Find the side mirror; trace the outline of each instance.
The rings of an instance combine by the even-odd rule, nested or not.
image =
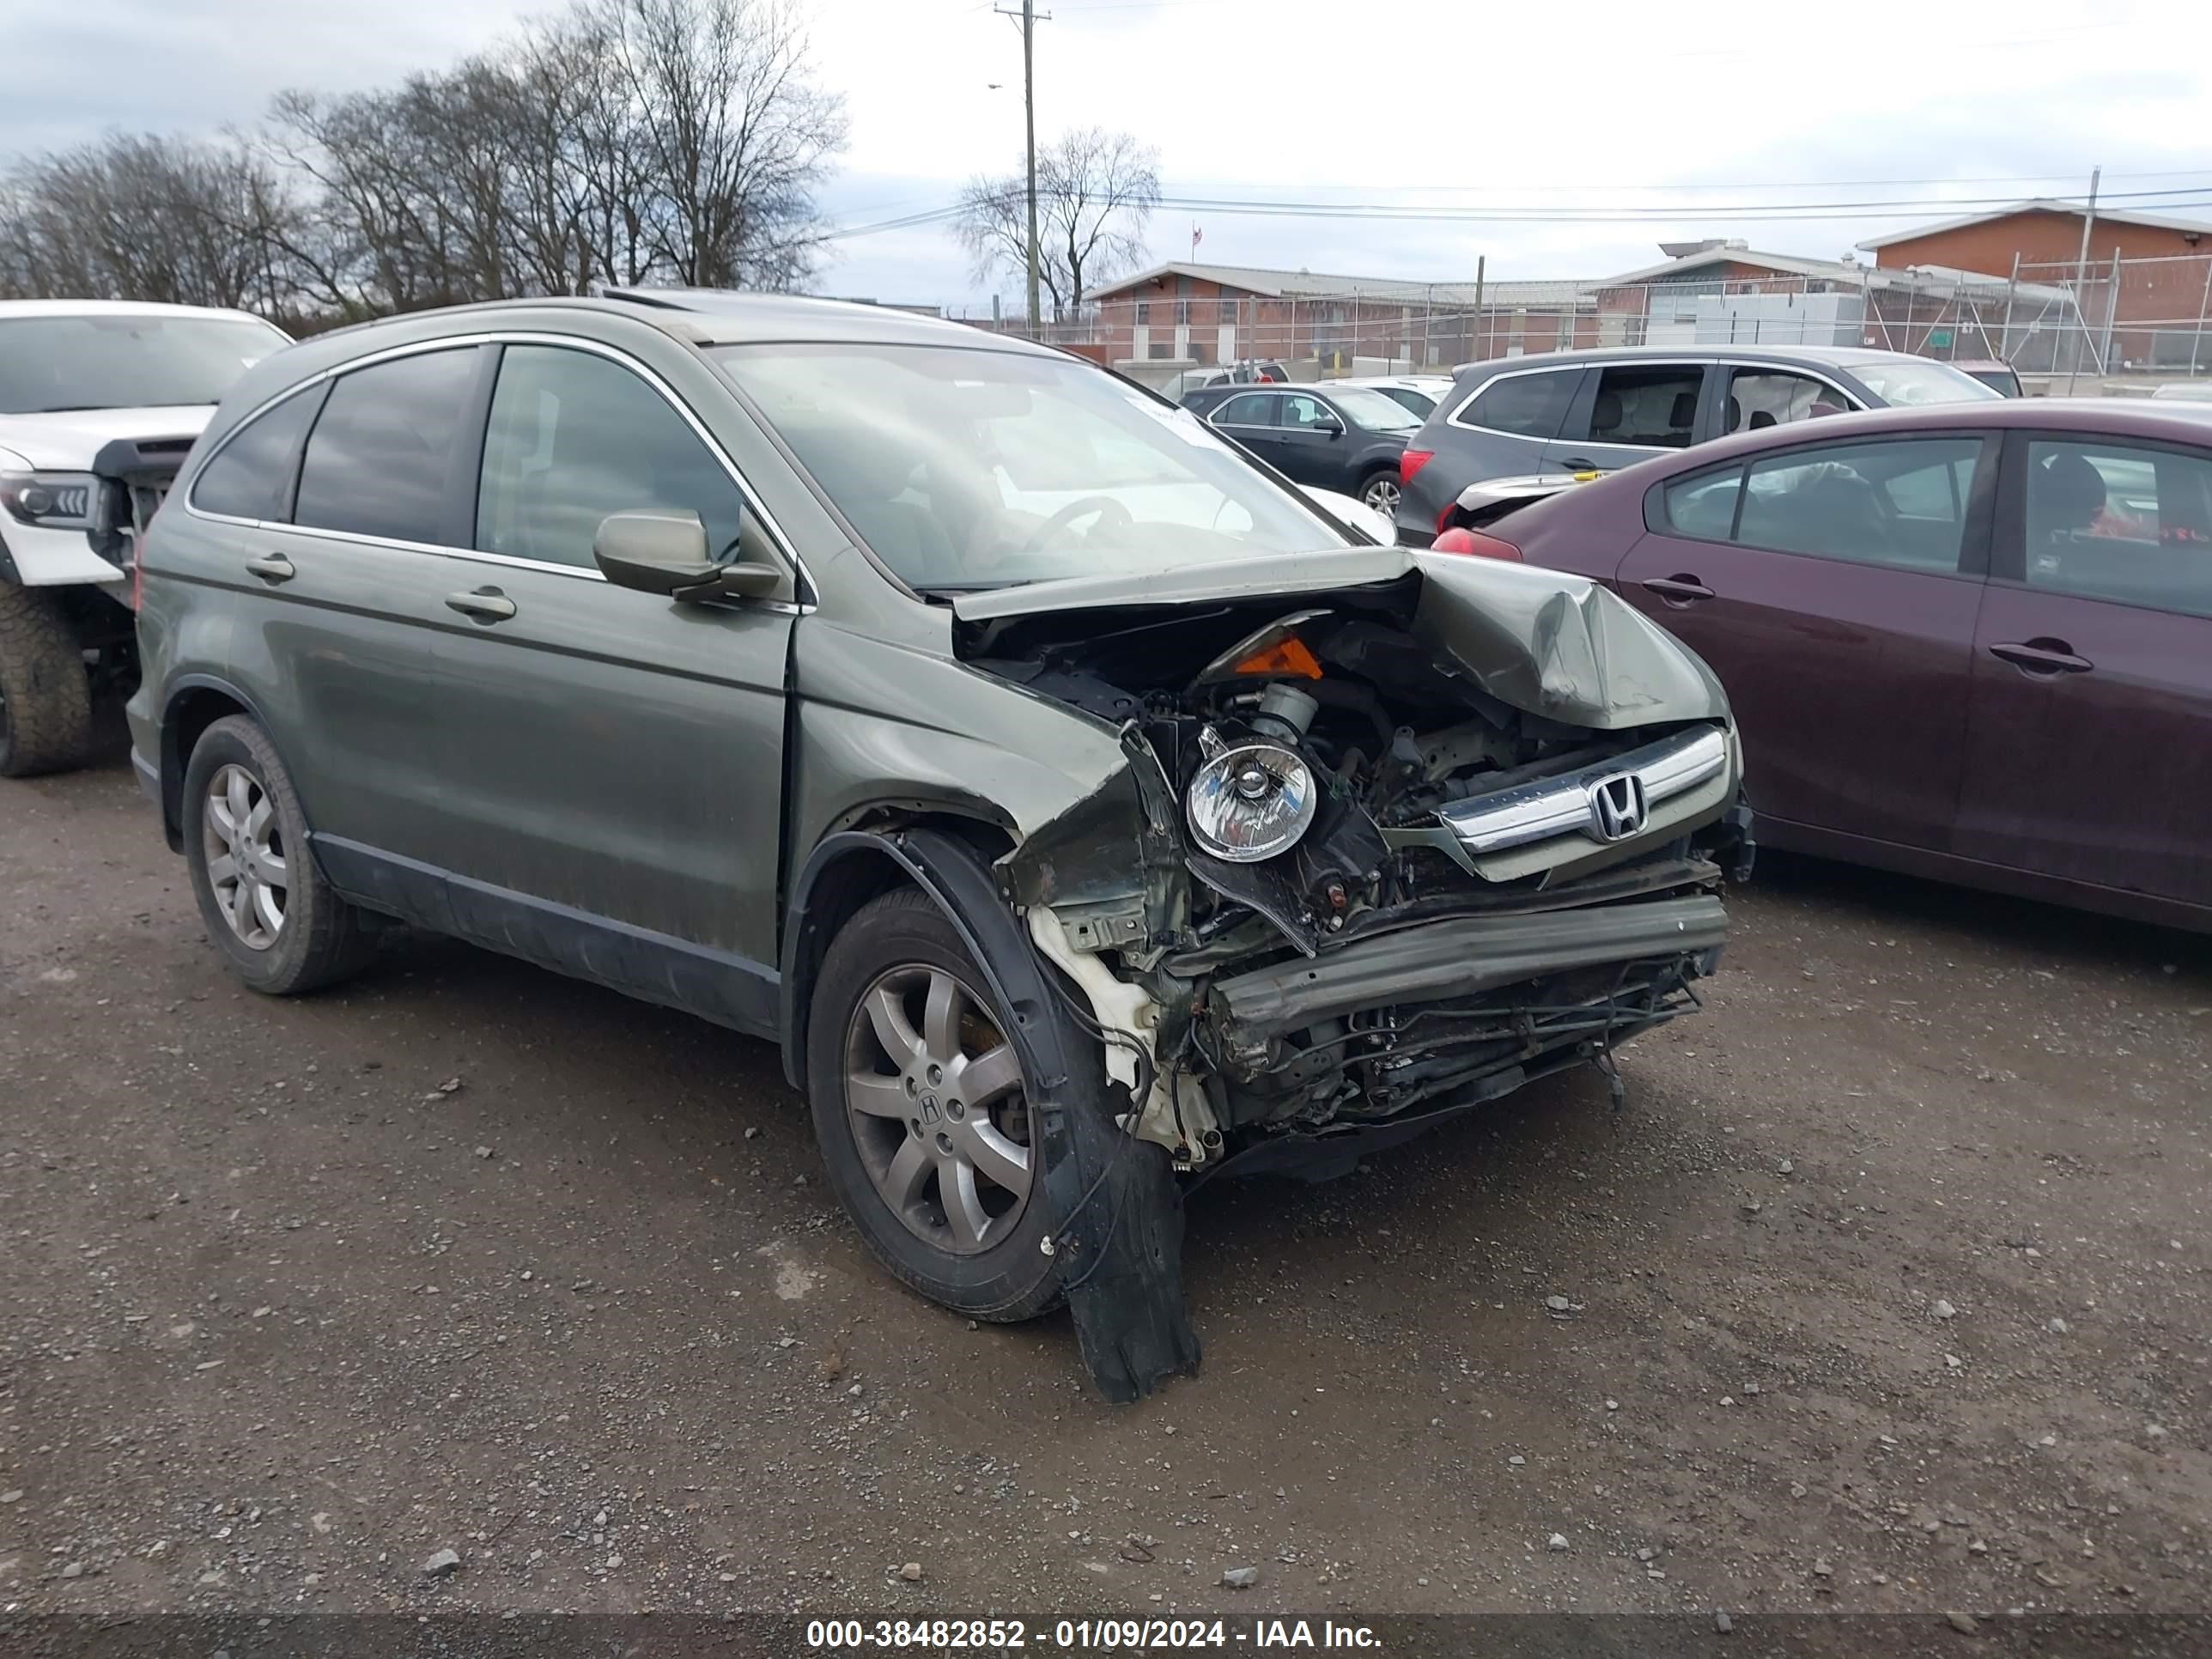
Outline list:
[[[685,601],[721,597],[771,598],[782,585],[783,573],[775,565],[757,562],[719,563],[709,557],[705,528],[695,514],[658,510],[617,513],[603,520],[594,538],[593,556],[603,574],[615,585]]]
[[[1346,428],[1340,421],[1332,416],[1324,416],[1316,422],[1314,429],[1327,437],[1334,438],[1342,436]]]

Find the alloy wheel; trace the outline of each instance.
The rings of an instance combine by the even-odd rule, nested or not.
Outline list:
[[[1400,486],[1395,479],[1385,476],[1376,478],[1363,493],[1362,501],[1371,509],[1387,517],[1395,516],[1400,499]]]
[[[951,971],[933,964],[908,963],[882,973],[861,996],[851,1016],[845,1045],[844,1094],[848,1119],[865,1169],[883,1201],[914,1235],[950,1254],[975,1255],[996,1244],[1016,1228],[1030,1199],[1035,1167],[1028,1109],[1018,1060],[981,996]]]
[[[210,781],[203,807],[203,839],[208,877],[221,912],[235,936],[250,949],[264,950],[274,945],[284,925],[289,878],[281,824],[274,802],[261,781],[244,767],[234,763],[222,766]]]

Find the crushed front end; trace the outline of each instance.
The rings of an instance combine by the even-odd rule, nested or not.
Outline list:
[[[1268,1169],[1317,1177],[1342,1171],[1359,1155],[1568,1065],[1611,1066],[1620,1042],[1693,1008],[1726,939],[1723,879],[1747,869],[1751,846],[1737,738],[1717,683],[1692,654],[1612,595],[1577,579],[1432,556],[1395,555],[1395,571],[1310,590],[1150,594],[1146,604],[1037,607],[964,625],[961,653],[974,665],[1119,726],[1139,810],[1078,811],[1009,854],[1003,873],[1035,940],[1121,1039],[1107,1060],[1129,1086],[1129,1128],[1168,1147],[1187,1173]]]

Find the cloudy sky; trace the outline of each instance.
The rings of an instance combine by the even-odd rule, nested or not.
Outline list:
[[[1165,194],[1187,202],[1382,207],[1440,216],[1380,222],[1214,207],[1165,206],[1149,228],[1155,258],[1184,257],[1195,222],[1206,259],[1417,279],[1467,278],[1482,256],[1493,276],[1595,276],[1655,261],[1659,240],[1733,234],[1769,250],[1834,257],[1863,237],[1995,199],[2083,191],[2091,166],[2103,165],[2106,192],[2144,209],[2212,220],[2212,9],[2195,0],[2027,0],[1704,7],[1595,1],[1553,9],[1431,0],[1045,0],[1036,53],[1040,140],[1073,125],[1122,127],[1158,149]],[[114,127],[196,134],[253,121],[281,88],[346,90],[390,81],[487,45],[540,5],[489,0],[78,0],[66,5],[0,7],[0,59],[10,70],[0,113],[0,155],[65,146]],[[821,81],[848,97],[853,141],[824,208],[848,230],[945,204],[972,173],[1017,165],[1021,144],[1019,33],[988,0],[805,0]],[[940,227],[843,236],[824,290],[892,301],[975,303],[985,293]]]

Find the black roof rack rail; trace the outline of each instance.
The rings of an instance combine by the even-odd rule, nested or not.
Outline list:
[[[609,300],[626,301],[655,308],[683,311],[693,309],[678,299],[645,290],[609,287],[601,290],[599,297]]]

